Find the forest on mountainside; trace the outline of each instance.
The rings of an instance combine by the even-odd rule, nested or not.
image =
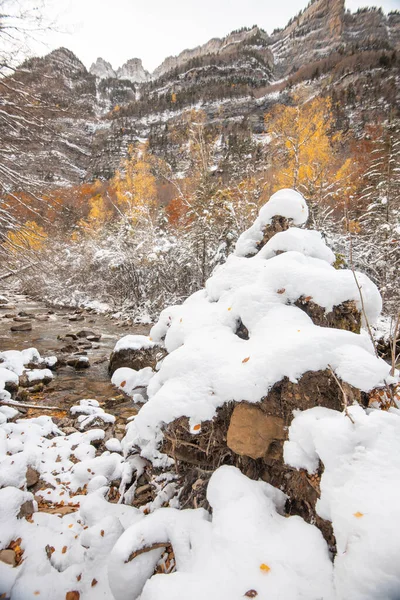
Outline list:
[[[184,113],[180,124],[169,126],[168,136],[174,143],[175,160],[179,151],[186,170],[177,173],[160,151],[154,152],[151,139],[131,145],[114,176],[108,180],[99,179],[76,186],[57,188],[39,197],[26,193],[6,197],[10,212],[20,225],[7,233],[2,243],[2,255],[16,271],[22,269],[25,261],[31,266],[21,274],[29,289],[55,302],[83,303],[96,297],[113,306],[138,312],[145,310],[153,314],[167,302],[173,302],[183,298],[202,286],[215,266],[225,260],[240,232],[248,226],[271,193],[283,187],[298,189],[310,203],[312,227],[322,230],[334,245],[340,267],[349,263],[349,246],[351,242],[353,264],[367,272],[381,289],[388,314],[400,300],[395,275],[400,266],[399,236],[400,154],[399,115],[389,105],[379,121],[365,124],[360,136],[350,127],[337,99],[330,97],[302,98],[300,91],[293,91],[289,104],[275,104],[264,118],[264,132],[255,138],[239,129],[225,134],[218,125],[208,126],[206,112],[194,109]]]

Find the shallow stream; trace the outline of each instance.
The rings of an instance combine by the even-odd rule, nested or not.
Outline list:
[[[63,353],[62,349],[71,344],[80,346],[77,350],[86,352],[91,366],[87,369],[77,370],[70,366],[57,367],[53,381],[42,392],[32,395],[28,402],[57,406],[62,410],[66,410],[81,399],[92,398],[107,406],[107,411],[123,419],[137,412],[129,399],[121,397],[120,391],[111,384],[108,372],[108,360],[117,340],[126,334],[148,334],[150,326],[140,325],[129,325],[119,322],[107,315],[98,314],[90,310],[76,313],[74,309],[62,308],[50,308],[42,302],[33,300],[17,292],[5,291],[4,294],[9,301],[7,305],[0,305],[0,351],[11,350],[21,350],[35,346],[42,356],[72,357],[73,353]],[[85,337],[76,340],[66,337],[67,334],[76,334],[84,329],[101,335],[100,341],[91,343],[91,348],[81,349],[83,345],[89,345]],[[11,326],[20,325],[21,313],[27,315],[26,319],[32,324],[32,331],[11,332]],[[77,322],[71,320],[78,317]],[[37,320],[45,318],[49,320]]]

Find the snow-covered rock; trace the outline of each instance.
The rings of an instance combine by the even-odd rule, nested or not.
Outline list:
[[[365,392],[385,384],[391,367],[376,356],[369,337],[343,330],[317,326],[307,314],[293,304],[301,298],[310,299],[327,312],[346,301],[352,301],[361,312],[361,300],[354,274],[349,270],[336,270],[331,264],[333,256],[318,233],[288,229],[275,242],[273,237],[253,258],[231,255],[224,265],[218,267],[207,282],[205,289],[194,294],[181,305],[165,309],[151,332],[151,340],[164,345],[169,353],[150,382],[148,389],[149,399],[129,427],[123,443],[127,452],[133,444],[141,447],[142,455],[158,464],[167,464],[171,460],[157,450],[163,438],[163,427],[181,416],[188,417],[191,430],[214,417],[218,408],[229,402],[257,403],[266,396],[274,385],[285,378],[294,383],[307,372],[331,369],[345,382]],[[254,225],[239,238],[236,253],[247,255],[262,238],[264,228],[276,216],[283,216],[298,226],[306,221],[309,210],[303,197],[292,190],[280,190],[262,207]],[[357,280],[362,289],[365,311],[369,322],[374,322],[381,311],[381,297],[375,285],[364,274],[356,273]],[[243,339],[236,334],[239,321],[248,330],[248,339]]]

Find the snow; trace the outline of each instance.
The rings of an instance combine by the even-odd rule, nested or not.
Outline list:
[[[147,337],[142,335],[126,335],[119,340],[115,346],[114,351],[115,352],[128,349],[131,350],[149,349],[154,347],[156,344]]]
[[[116,600],[126,600],[140,596],[141,600],[174,600],[187,597],[189,589],[191,600],[230,600],[244,597],[249,590],[256,590],[260,598],[282,598],[312,600],[333,598],[333,572],[327,546],[319,531],[296,516],[287,518],[281,515],[285,499],[283,493],[264,482],[250,480],[234,467],[222,466],[211,476],[206,496],[212,508],[212,518],[203,510],[177,510],[170,508],[162,508],[128,528],[113,548],[109,564],[109,576],[110,586]],[[162,553],[162,549],[155,549],[128,561],[131,554],[157,543],[170,543],[174,549],[177,571],[169,576],[156,575],[147,581]]]
[[[329,409],[317,407],[297,413],[289,429],[289,441],[285,443],[284,454],[286,463],[296,468],[305,468],[311,473],[316,470],[320,460],[324,467],[321,482],[321,496],[317,503],[317,513],[324,519],[331,521],[337,544],[337,555],[334,561],[334,573],[337,599],[365,600],[383,598],[397,598],[400,587],[400,575],[397,558],[400,551],[400,509],[398,503],[400,488],[400,410],[393,408],[388,412],[377,410],[364,411],[360,406],[351,406],[349,410],[354,423],[340,413]]]
[[[162,428],[180,416],[188,417],[194,432],[202,422],[215,417],[217,408],[230,401],[256,403],[266,396],[273,385],[286,377],[294,383],[306,372],[332,368],[340,379],[366,392],[376,387],[383,387],[388,380],[390,368],[386,362],[376,358],[369,336],[336,329],[316,326],[303,310],[292,304],[301,299],[311,300],[328,312],[345,301],[353,301],[361,311],[361,298],[352,270],[337,270],[330,264],[334,258],[318,233],[290,229],[273,244],[267,245],[251,258],[231,255],[224,264],[216,269],[203,290],[195,293],[182,304],[166,308],[150,332],[151,341],[165,345],[168,354],[147,387],[148,401],[129,425],[123,443],[125,453],[135,446],[140,446],[142,456],[159,466],[170,464],[170,459],[159,452],[158,448],[163,438]],[[284,190],[274,195],[262,209],[256,223],[268,223],[280,206],[287,217],[298,223],[309,213],[304,200],[296,191]],[[374,283],[366,275],[355,273],[362,290],[365,310],[369,322],[373,323],[379,315],[382,304],[380,295]],[[239,338],[235,332],[241,321],[249,332],[249,340]],[[290,250],[278,255],[274,252],[285,247]],[[258,240],[253,234],[245,239]],[[122,380],[129,381],[125,371]]]
[[[151,380],[154,375],[154,371],[149,367],[137,371],[133,369],[125,367],[121,367],[115,371],[112,377],[111,382],[127,395],[133,396],[138,393],[143,389],[147,388]]]
[[[92,423],[102,423],[106,424],[115,422],[115,417],[107,413],[101,408],[96,400],[92,399],[82,399],[79,405],[74,406],[70,409],[71,415],[78,415],[78,421],[81,432],[94,424]]]
[[[31,370],[27,370],[26,373],[29,382],[32,382],[41,381],[45,379],[53,379],[53,373],[48,369],[35,369]]]
[[[115,351],[148,349],[164,345],[168,353],[156,370],[121,368],[114,372],[111,382],[143,407],[129,421],[122,441],[115,416],[107,413],[96,399],[84,398],[69,410],[74,426],[73,433],[65,434],[60,421],[45,415],[24,419],[16,409],[0,404],[0,551],[14,544],[22,553],[22,561],[15,568],[0,561],[0,595],[14,600],[79,598],[83,600],[166,600],[227,600],[248,597],[300,600],[373,600],[398,598],[400,586],[398,559],[400,548],[400,409],[393,406],[386,411],[352,404],[346,413],[318,407],[294,414],[284,446],[284,460],[290,468],[321,475],[316,514],[332,523],[338,553],[334,555],[316,525],[285,513],[287,495],[264,481],[252,481],[233,466],[221,465],[208,481],[207,499],[212,510],[180,508],[179,486],[183,478],[172,459],[160,452],[165,425],[186,415],[192,436],[201,433],[202,422],[212,419],[218,408],[229,402],[259,403],[274,385],[285,377],[296,383],[305,372],[331,369],[339,379],[365,392],[398,382],[398,372],[390,377],[390,365],[377,357],[367,334],[316,326],[295,301],[312,301],[327,311],[350,299],[361,309],[359,292],[352,271],[333,269],[334,256],[318,232],[308,232],[295,226],[275,236],[258,252],[248,259],[262,237],[262,229],[276,215],[283,214],[297,226],[305,223],[307,204],[298,193],[283,189],[261,210],[256,225],[243,235],[234,255],[216,269],[204,287],[181,304],[164,309],[150,336],[127,335],[116,344]],[[44,360],[35,348],[0,353],[0,400],[10,401],[5,385],[18,384],[21,375],[31,381],[50,376],[55,356]],[[376,286],[364,275],[357,273],[369,322],[379,319],[381,300]],[[131,505],[150,477],[152,493],[139,510]],[[153,574],[156,567],[166,563],[166,546],[172,544],[174,556],[168,567],[169,575]],[[37,484],[28,483],[28,467],[37,472]],[[247,328],[248,340],[236,335],[239,326]]]
[[[113,599],[108,583],[107,564],[111,550],[125,529],[144,517],[140,511],[130,506],[110,503],[107,499],[111,481],[119,478],[122,494],[136,469],[142,469],[140,459],[123,459],[119,453],[114,452],[119,441],[114,438],[108,449],[97,456],[93,443],[104,439],[105,433],[101,428],[64,435],[47,415],[31,419],[20,419],[15,422],[0,421],[0,550],[8,547],[12,541],[20,540],[23,562],[14,568],[0,561],[0,594],[18,600],[26,600],[37,596],[46,600],[65,600],[67,592],[78,591],[82,600]],[[86,400],[74,408],[73,414],[97,415],[101,409],[96,401]],[[26,473],[28,465],[37,470],[40,479],[34,494],[26,490]],[[24,502],[32,502],[32,518],[17,517]],[[15,417],[17,410],[0,406],[1,414],[8,418]],[[38,500],[42,503],[50,501],[56,508],[50,511],[38,506]]]
[[[324,260],[330,264],[335,263],[335,255],[331,249],[325,244],[320,233],[313,230],[304,230],[293,227],[285,231],[276,233],[258,253],[259,258],[267,259],[271,258],[280,252],[295,251],[299,252],[305,255]]]
[[[21,351],[14,350],[8,351],[0,352],[0,358],[2,366],[12,371],[19,376],[23,374],[25,366],[31,363],[39,363],[41,359],[39,352],[34,348],[29,348]]]
[[[278,215],[286,218],[292,220],[295,225],[302,225],[308,220],[308,207],[303,197],[296,191],[289,189],[282,189],[272,195],[269,201],[261,209],[258,217],[252,226],[241,235],[238,240],[236,245],[235,254],[239,256],[246,256],[256,254],[257,250],[257,244],[262,241],[264,227],[271,223],[273,217]]]

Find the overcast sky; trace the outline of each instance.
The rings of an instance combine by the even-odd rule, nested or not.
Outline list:
[[[284,26],[288,20],[306,5],[309,0],[61,0],[51,0],[59,32],[46,34],[46,45],[36,49],[36,53],[43,54],[62,45],[70,49],[88,66],[99,56],[109,61],[115,69],[128,59],[137,57],[142,59],[145,68],[151,71],[168,56],[177,54],[186,48],[191,48],[204,43],[213,37],[222,37],[234,29],[255,24],[271,33],[274,28]],[[382,6],[385,13],[400,7],[400,0],[386,0],[379,2],[364,0],[347,0],[346,5],[352,11],[369,4]]]

